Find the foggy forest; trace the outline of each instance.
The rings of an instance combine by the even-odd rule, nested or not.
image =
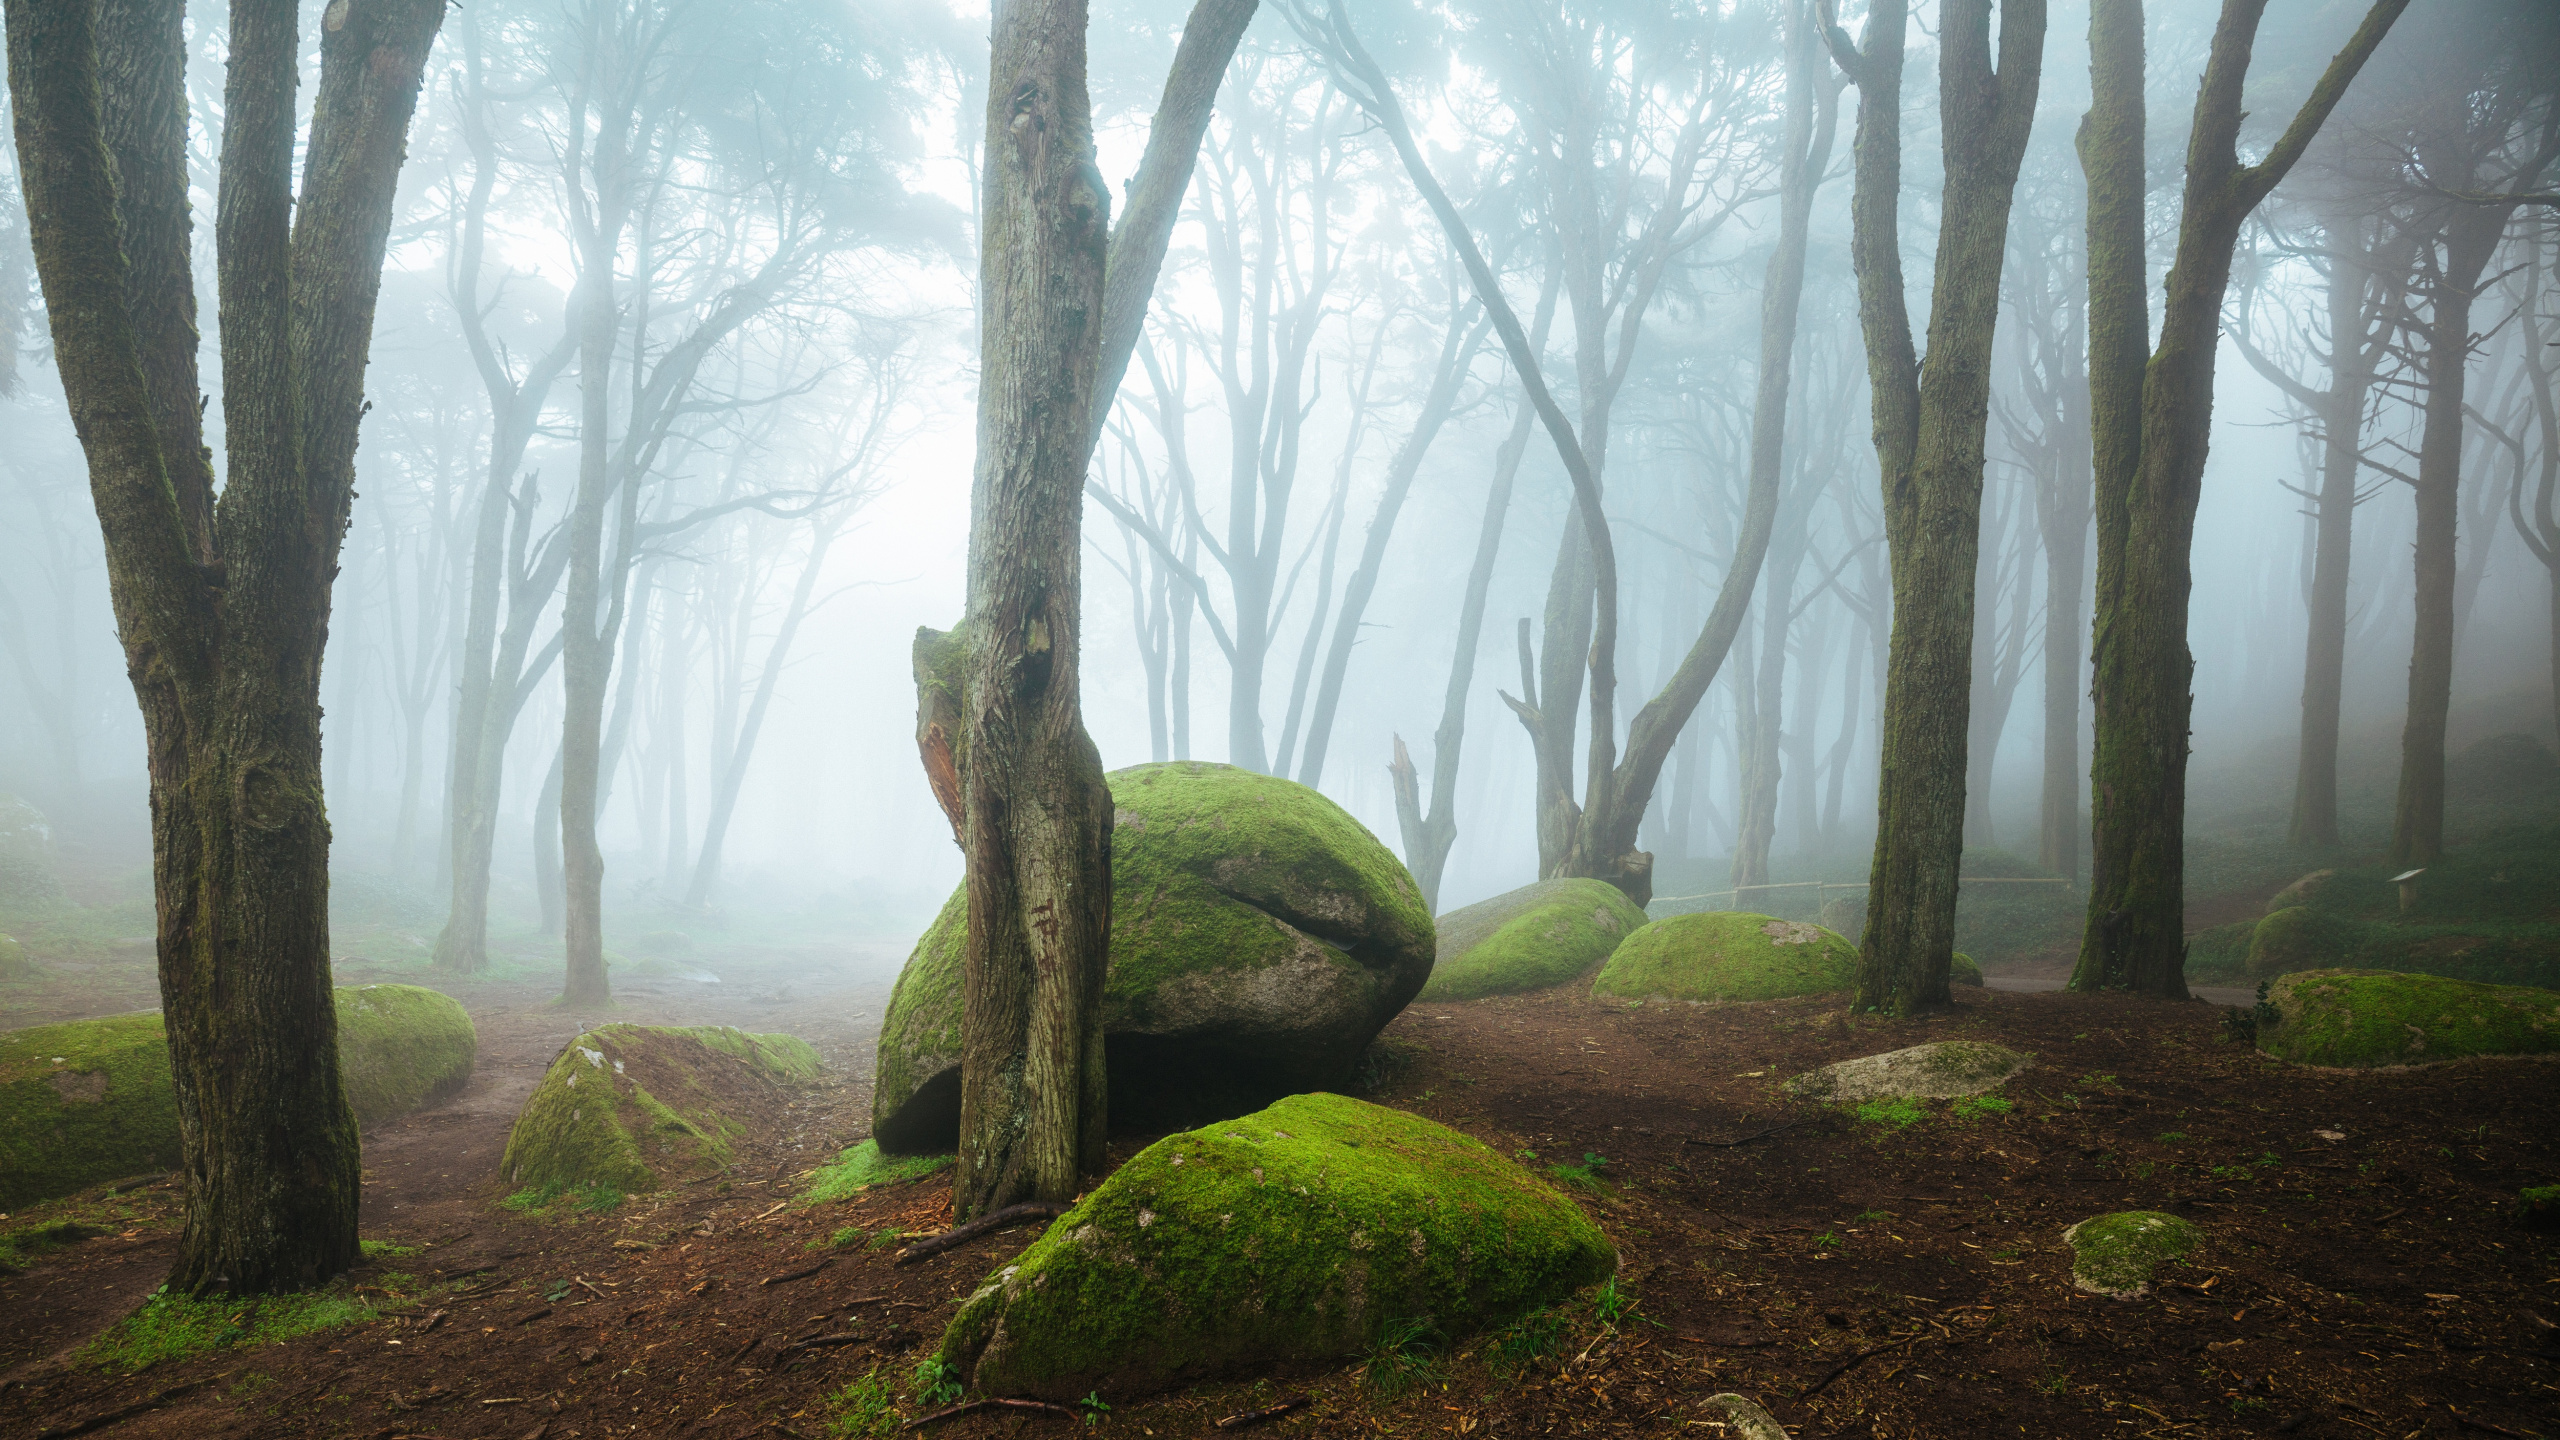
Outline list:
[[[0,166],[0,1432],[25,1436],[711,1437],[1067,1434],[1962,1436],[2549,1435],[2560,1420],[2560,221],[2560,6],[2521,0],[5,0],[8,144]]]

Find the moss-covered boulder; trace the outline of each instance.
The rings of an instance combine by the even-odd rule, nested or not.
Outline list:
[[[2324,969],[2283,975],[2268,983],[2267,999],[2279,1018],[2257,1028],[2259,1049],[2285,1060],[2320,1066],[2361,1067],[2431,1063],[2478,1055],[2527,1055],[2560,1051],[2560,992],[2378,970]]]
[[[556,1058],[514,1122],[500,1165],[504,1182],[541,1198],[572,1190],[644,1193],[729,1166],[733,1139],[753,1124],[776,1122],[788,1089],[817,1080],[820,1060],[810,1045],[792,1036],[748,1033],[729,1027],[653,1027],[615,1023],[580,1034]]]
[[[1834,896],[1823,903],[1819,912],[1819,924],[1841,935],[1854,945],[1862,940],[1866,917],[1867,902],[1863,892]]]
[[[167,1044],[160,1014],[141,1013],[0,1032],[0,1210],[73,1193],[89,1185],[147,1171],[173,1169],[179,1161],[178,1119]]]
[[[2062,1238],[2074,1251],[2073,1278],[2077,1289],[2126,1300],[2146,1294],[2159,1267],[2188,1255],[2202,1239],[2197,1227],[2180,1217],[2162,1212],[2131,1211],[2106,1214],[2079,1222],[2065,1230]]]
[[[1952,985],[1961,985],[1979,988],[1985,986],[1985,978],[1977,962],[1971,956],[1957,951],[1951,957],[1949,978]]]
[[[1614,1272],[1613,1246],[1573,1201],[1473,1139],[1422,1118],[1335,1095],[1298,1095],[1253,1114],[1168,1137],[1136,1156],[972,1295],[944,1333],[940,1355],[984,1392],[1061,1398],[1157,1389],[1228,1371],[1367,1354],[1389,1322],[1421,1320],[1450,1341],[1550,1303]]]
[[[90,1184],[174,1167],[179,1161],[178,1119],[164,1021],[159,1012],[141,1012],[0,1033],[0,1211],[31,1200],[69,1195]],[[468,1083],[476,1058],[476,1032],[461,1004],[437,992],[413,986],[377,985],[337,989],[340,1065],[345,1090],[361,1126],[377,1124],[453,1095]]]
[[[1431,918],[1408,871],[1369,831],[1322,794],[1287,780],[1222,765],[1175,761],[1114,772],[1113,915],[1103,1012],[1113,1125],[1159,1131],[1258,1108],[1285,1093],[1347,1087],[1364,1049],[1425,984],[1436,948]],[[947,1153],[957,1137],[962,957],[966,936],[966,890],[955,892],[898,977],[879,1040],[873,1136],[890,1153]]]
[[[1744,912],[1724,911],[1675,915],[1644,925],[1621,943],[1593,982],[1596,995],[1702,1001],[1754,1001],[1841,990],[1853,986],[1857,948],[1837,933],[1816,925]]]
[[[1993,1091],[2032,1062],[2030,1055],[1981,1042],[1947,1040],[1834,1063],[1789,1080],[1786,1089],[1800,1097],[1820,1101],[1849,1102],[1902,1097],[1957,1098]]]
[[[1437,922],[1437,957],[1420,999],[1459,1000],[1519,993],[1559,985],[1580,977],[1609,956],[1626,936],[1647,923],[1646,913],[1613,884],[1591,878],[1544,880],[1442,915]]]
[[[2280,911],[2308,905],[2335,881],[2338,872],[2331,867],[2310,872],[2289,883],[2268,900],[2262,912],[2263,915],[2272,915]]]
[[[2259,921],[2252,932],[2244,969],[2251,979],[2266,979],[2296,971],[2339,966],[2362,945],[2364,925],[2354,919],[2302,905],[2276,910]]]
[[[476,1030],[463,1004],[439,992],[417,986],[378,984],[337,988],[335,993],[343,1086],[360,1124],[370,1126],[459,1094],[469,1081],[476,1061]]]

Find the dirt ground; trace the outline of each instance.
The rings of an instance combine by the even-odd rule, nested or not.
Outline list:
[[[1586,1203],[1617,1243],[1634,1312],[1609,1325],[1578,1303],[1560,1351],[1506,1375],[1462,1339],[1395,1396],[1348,1367],[1228,1380],[1164,1396],[1110,1395],[1093,1431],[1132,1439],[1214,1434],[1213,1421],[1299,1397],[1308,1403],[1261,1428],[1277,1434],[1519,1436],[1664,1433],[1698,1420],[1704,1396],[1739,1390],[1805,1437],[2550,1435],[2560,1414],[2560,1237],[2523,1232],[2510,1214],[2517,1187],[2560,1180],[2560,1064],[2498,1060],[2361,1076],[2281,1068],[2223,1037],[2219,1009],[2201,1004],[1988,991],[1931,1020],[1851,1022],[1835,997],[1721,1007],[1600,1005],[1568,993],[1411,1008],[1386,1035],[1406,1064],[1377,1098],[1442,1120],[1535,1167],[1600,1158]],[[836,1078],[798,1101],[784,1130],[746,1145],[730,1180],[635,1199],[597,1220],[533,1221],[501,1211],[494,1164],[516,1104],[578,1024],[525,987],[464,992],[483,1038],[479,1076],[459,1100],[368,1135],[365,1235],[430,1248],[387,1266],[454,1283],[406,1315],[116,1376],[72,1362],[72,1351],[156,1286],[173,1244],[165,1218],[75,1245],[0,1283],[0,1435],[158,1437],[815,1437],[829,1432],[831,1393],[878,1368],[904,1387],[960,1296],[1037,1232],[1011,1231],[909,1267],[866,1245],[814,1250],[834,1234],[937,1230],[949,1217],[941,1176],[814,1207],[791,1202],[792,1178],[864,1131],[869,1060],[883,989],[748,982],[623,988],[621,1018],[787,1029],[816,1043]],[[2034,1052],[2004,1114],[1929,1117],[1903,1128],[1785,1099],[1783,1078],[1834,1059],[1960,1036]],[[2061,1230],[2082,1217],[2133,1207],[2188,1215],[2208,1236],[2193,1265],[2141,1301],[2105,1301],[2075,1292]],[[1019,1412],[951,1421],[937,1436],[1067,1434],[1075,1421]]]

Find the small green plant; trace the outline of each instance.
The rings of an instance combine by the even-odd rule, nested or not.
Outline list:
[[[1854,1218],[1861,1223],[1871,1223],[1884,1221],[1893,1218],[1886,1212],[1871,1209],[1862,1212]]]
[[[421,1247],[404,1245],[389,1241],[368,1240],[360,1242],[362,1255],[367,1260],[410,1257],[421,1253]]]
[[[1596,1194],[1606,1194],[1609,1186],[1600,1173],[1609,1162],[1601,1154],[1586,1152],[1580,1165],[1552,1164],[1548,1167],[1551,1174],[1559,1181]]]
[[[521,1189],[507,1196],[500,1202],[503,1208],[520,1213],[529,1214],[539,1212],[560,1196],[567,1187],[557,1180]]]
[[[1950,1105],[1950,1114],[1958,1118],[2005,1114],[2013,1112],[2016,1107],[2014,1102],[2002,1097],[1986,1095],[1956,1098]]]
[[[881,1231],[871,1237],[864,1247],[868,1250],[875,1251],[894,1248],[903,1243],[905,1235],[893,1227]]]
[[[837,1229],[831,1236],[821,1239],[814,1239],[806,1243],[804,1250],[839,1250],[848,1249],[861,1244],[867,1235],[860,1227],[847,1226]]]
[[[1100,1398],[1097,1391],[1089,1391],[1087,1395],[1076,1402],[1082,1412],[1083,1419],[1088,1426],[1095,1424],[1103,1416],[1109,1413],[1112,1407]]]
[[[1834,1232],[1827,1231],[1815,1237],[1813,1244],[1818,1248],[1840,1248],[1844,1243],[1839,1235]]]
[[[894,1432],[903,1418],[895,1407],[894,1386],[877,1366],[861,1377],[851,1381],[825,1399],[833,1414],[826,1433],[844,1440],[877,1440]]]
[[[2137,1163],[2132,1167],[2131,1172],[2134,1178],[2147,1180],[2152,1177],[2155,1167],[2153,1162],[2144,1161]]]
[[[1917,1101],[1909,1098],[1889,1098],[1869,1101],[1858,1105],[1854,1112],[1855,1118],[1862,1123],[1892,1126],[1897,1129],[1906,1128],[1924,1118],[1924,1112]]]
[[[169,1292],[165,1286],[84,1348],[83,1359],[107,1369],[130,1373],[160,1363],[242,1345],[270,1343],[370,1319],[379,1309],[340,1287],[294,1295],[242,1299],[234,1297],[195,1298]]]
[[[518,1190],[500,1202],[503,1208],[522,1214],[532,1215],[545,1213],[565,1201],[568,1208],[590,1214],[603,1214],[618,1208],[628,1197],[619,1188],[599,1182],[577,1185],[551,1181]]]
[[[1364,1372],[1365,1383],[1383,1397],[1392,1399],[1437,1378],[1437,1330],[1428,1316],[1387,1320],[1367,1360]]]
[[[2236,1417],[2252,1417],[2270,1410],[2270,1401],[2262,1397],[2244,1396],[2234,1396],[2230,1403]]]
[[[2156,1138],[2157,1143],[2170,1144],[2180,1143],[2185,1141],[2189,1138],[2184,1132],[2173,1130],[2160,1133]]]
[[[2272,1152],[2262,1152],[2262,1156],[2250,1163],[2261,1168],[2279,1168],[2283,1163],[2279,1157]]]
[[[1539,1152],[1532,1149],[1523,1148],[1515,1152],[1515,1158],[1533,1161],[1539,1159]]]
[[[2016,1260],[2019,1256],[2019,1250],[2012,1248],[1993,1252],[1992,1259],[2004,1261]]]
[[[914,1370],[914,1397],[921,1406],[936,1407],[956,1402],[965,1392],[965,1386],[956,1368],[947,1365],[937,1356],[927,1356]]]
[[[2081,1076],[2075,1083],[2086,1088],[2095,1089],[2114,1088],[2117,1084],[2117,1077],[2112,1074],[2093,1074]]]
[[[1551,1306],[1524,1315],[1499,1331],[1485,1353],[1489,1367],[1498,1375],[1507,1377],[1559,1352],[1563,1348],[1569,1329],[1566,1317]]]
[[[869,1187],[917,1179],[952,1163],[953,1156],[884,1156],[875,1141],[865,1140],[841,1151],[836,1161],[818,1168],[811,1175],[806,1189],[797,1197],[803,1205],[845,1199]]]
[[[2068,1392],[2069,1382],[2067,1373],[2058,1373],[2036,1383],[2035,1388],[2048,1396],[2060,1397]]]
[[[573,1283],[566,1279],[557,1279],[545,1291],[544,1300],[555,1303],[567,1297],[573,1290]]]
[[[1592,1302],[1593,1313],[1602,1325],[1612,1327],[1629,1318],[1647,1319],[1637,1312],[1637,1297],[1618,1288],[1617,1281],[1613,1278],[1603,1282],[1594,1294]]]

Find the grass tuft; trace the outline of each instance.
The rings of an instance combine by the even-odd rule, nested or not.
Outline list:
[[[865,1140],[842,1151],[835,1162],[817,1168],[799,1199],[806,1205],[846,1199],[868,1187],[916,1179],[952,1164],[953,1156],[885,1156],[874,1140]]]
[[[297,1295],[242,1298],[216,1296],[196,1298],[157,1289],[137,1310],[117,1322],[83,1349],[79,1357],[86,1363],[124,1373],[219,1350],[276,1343],[305,1334],[369,1321],[382,1311],[408,1304],[407,1296],[394,1292],[385,1303],[359,1298],[341,1285]],[[394,1282],[415,1283],[402,1276],[383,1276],[379,1288],[395,1292]]]

